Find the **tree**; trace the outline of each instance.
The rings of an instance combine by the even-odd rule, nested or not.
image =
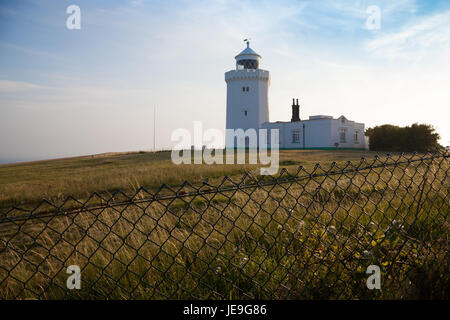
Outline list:
[[[422,152],[435,151],[443,148],[438,142],[440,136],[431,125],[414,123],[412,126],[402,127],[391,125],[382,125],[367,129],[365,134],[369,137],[369,146],[370,150],[379,151],[408,152]]]

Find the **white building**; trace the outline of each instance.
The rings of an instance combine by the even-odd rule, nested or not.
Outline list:
[[[343,116],[335,119],[331,116],[318,115],[312,116],[307,120],[300,120],[298,99],[293,101],[292,108],[292,117],[290,122],[279,121],[275,122],[269,122],[269,115],[268,94],[270,83],[269,71],[259,68],[261,56],[251,49],[247,40],[247,48],[236,56],[236,69],[225,73],[225,80],[227,84],[227,106],[226,125],[228,129],[268,129],[268,140],[270,144],[270,129],[279,129],[279,149],[365,149],[369,147],[364,134],[364,124],[351,121]],[[236,147],[236,137],[227,137],[226,148]],[[248,140],[241,142],[248,146]]]

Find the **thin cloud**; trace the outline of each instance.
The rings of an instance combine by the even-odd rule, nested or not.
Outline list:
[[[29,55],[42,57],[54,60],[57,60],[61,62],[69,62],[69,60],[65,58],[64,59],[61,55],[52,53],[47,51],[38,50],[30,47],[27,47],[15,44],[3,42],[0,42],[0,48],[3,47],[7,49],[11,49],[22,52]]]
[[[1,80],[0,81],[0,92],[5,92],[9,93],[14,92],[25,92],[29,90],[38,89],[44,89],[48,88],[46,87],[32,83],[23,81],[22,81]]]
[[[423,50],[430,49],[434,51],[448,49],[450,46],[450,9],[449,11],[431,16],[422,18],[419,20],[402,27],[400,31],[388,33],[377,37],[366,44],[366,50],[375,55],[392,59],[398,58],[405,59],[415,59],[419,57],[423,57]]]

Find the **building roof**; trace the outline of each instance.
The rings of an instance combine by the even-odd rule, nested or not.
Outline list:
[[[235,57],[236,58],[240,57],[238,56],[247,55],[251,55],[256,56],[260,58],[262,57],[254,51],[254,50],[249,47],[249,42],[247,42],[247,48],[246,48]]]
[[[349,122],[359,125],[364,125],[364,123],[357,122],[350,120],[349,120],[343,116],[341,116],[338,118],[333,118],[332,116],[322,115],[315,115],[313,116],[309,116],[309,119],[302,119],[299,121],[293,121],[295,122],[289,121],[282,121],[268,122],[264,122],[265,125],[285,124],[298,124],[319,120],[327,120],[338,121],[344,118]]]
[[[309,120],[325,119],[333,119],[333,117],[332,116],[324,115],[312,115],[314,116],[309,116]]]

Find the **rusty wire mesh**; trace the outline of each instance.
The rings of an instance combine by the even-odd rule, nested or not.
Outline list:
[[[448,298],[449,288],[448,238],[449,234],[449,154],[436,154],[388,156],[339,165],[335,163],[326,168],[318,165],[309,171],[300,166],[295,173],[282,170],[277,177],[254,177],[245,174],[238,182],[226,177],[218,185],[185,183],[176,189],[164,185],[156,192],[152,193],[141,187],[133,196],[118,192],[108,197],[95,193],[83,201],[70,197],[58,205],[44,200],[32,208],[15,207],[0,213],[0,299],[62,299],[71,298],[94,299],[336,299],[351,298],[375,299],[398,298]],[[366,285],[366,267],[378,264],[382,272],[382,290],[369,290]],[[70,290],[66,287],[67,269],[71,264],[81,267],[81,290]]]

